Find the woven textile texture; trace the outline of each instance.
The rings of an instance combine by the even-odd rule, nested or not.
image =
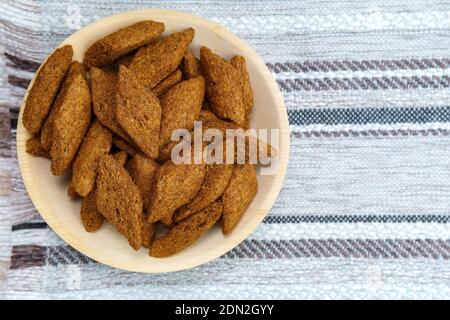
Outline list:
[[[79,1],[1,0],[0,8],[0,298],[159,298],[262,298],[266,299],[329,298],[450,298],[450,2],[424,0],[372,1],[328,0],[211,1],[185,0],[164,1],[118,0]],[[290,161],[284,186],[268,217],[246,241],[224,256],[197,268],[172,274],[152,275],[123,272],[92,261],[66,245],[42,220],[28,197],[18,170],[15,141],[18,112],[25,90],[39,64],[56,45],[74,31],[101,17],[124,11],[149,7],[174,9],[193,13],[220,23],[245,40],[262,56],[284,95],[292,131]]]

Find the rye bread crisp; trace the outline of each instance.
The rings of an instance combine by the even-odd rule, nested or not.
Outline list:
[[[149,249],[154,240],[156,233],[157,223],[150,223],[146,221],[142,221],[142,246]],[[146,217],[144,214],[144,218]]]
[[[125,165],[128,158],[128,156],[126,152],[121,150],[110,155],[122,166],[124,166]]]
[[[161,258],[170,256],[175,254],[186,248],[194,243],[207,231],[216,223],[222,214],[223,208],[220,200],[218,200],[202,210],[190,216],[176,225],[165,234],[154,241],[149,251],[150,256]]]
[[[246,59],[242,56],[238,55],[231,58],[230,62],[238,71],[240,75],[240,80],[242,91],[243,98],[243,102],[245,107],[245,128],[249,128],[250,116],[253,106],[253,93],[250,80],[248,71],[246,65]]]
[[[122,151],[126,152],[128,155],[133,156],[137,154],[142,153],[138,150],[137,146],[130,144],[131,143],[127,141],[118,136],[114,135],[112,139],[112,141],[115,147],[116,147]]]
[[[82,197],[86,197],[93,189],[96,179],[98,171],[98,164],[101,157],[109,153],[112,145],[112,133],[107,129],[96,119],[91,125],[82,143],[73,163],[72,182],[76,192]]]
[[[90,88],[92,97],[93,111],[98,120],[106,127],[114,133],[129,142],[131,139],[120,126],[116,119],[116,109],[117,105],[116,100],[116,96],[118,80],[118,76],[116,72],[92,67],[90,70]]]
[[[128,54],[127,55],[122,57],[116,61],[117,66],[117,70],[120,65],[125,65],[123,66],[129,67],[134,56],[136,52],[132,52]]]
[[[202,184],[205,174],[205,164],[176,164],[171,161],[166,161],[160,168],[157,175],[155,188],[153,194],[148,214],[148,222],[156,222],[167,216],[172,216],[175,210],[186,204],[196,195]]]
[[[90,232],[94,232],[98,230],[103,224],[105,218],[98,210],[96,204],[96,190],[95,185],[92,190],[83,200],[81,205],[80,214],[81,220],[84,227],[86,231]],[[111,155],[112,158],[119,163],[120,167],[124,165],[127,157],[127,153],[120,151]],[[72,192],[75,192],[74,187]],[[72,186],[72,182],[69,187]]]
[[[256,173],[255,166],[251,164],[244,164],[242,165],[234,165],[232,174],[229,183],[222,196],[223,210],[222,223],[223,221],[223,234],[229,234],[235,227],[256,195],[258,185],[256,177]]]
[[[154,238],[157,223],[148,223],[147,212],[156,181],[156,177],[159,167],[159,165],[153,160],[141,154],[137,154],[130,159],[126,165],[126,168],[134,182],[138,187],[140,191],[143,202],[144,211],[142,217],[142,245],[148,248],[151,244]]]
[[[208,164],[206,166],[205,177],[199,191],[193,199],[188,204],[177,210],[174,216],[175,223],[183,220],[194,213],[199,211],[211,204],[221,196],[228,184],[233,170],[233,165],[229,164]]]
[[[96,201],[95,188],[83,199],[81,206],[80,212],[80,216],[82,223],[84,227],[87,232],[94,232],[98,230],[103,224],[105,218],[98,210],[96,205]]]
[[[161,98],[161,104],[162,114],[161,118],[160,143],[161,146],[169,142],[171,139],[172,132],[177,129],[184,129],[191,131],[194,127],[194,122],[198,117],[201,110],[205,92],[205,79],[201,76],[196,76],[198,77],[183,81],[173,87],[165,94]]]
[[[50,159],[50,155],[47,150],[44,149],[41,144],[40,138],[36,137],[31,137],[33,138],[28,139],[26,143],[26,152],[31,155],[38,157],[44,157]]]
[[[183,74],[184,79],[187,80],[196,76],[201,75],[201,71],[200,62],[194,55],[192,52],[188,51],[184,56],[180,67]]]
[[[202,73],[206,80],[206,92],[212,111],[222,119],[228,119],[240,126],[244,128],[246,112],[243,100],[243,96],[240,77],[240,73],[232,64],[213,52],[208,48],[204,46],[200,49],[201,57],[200,61]]]
[[[160,145],[157,161],[162,164],[170,160],[171,158],[172,149],[180,142],[178,141],[171,141],[167,143],[161,146]]]
[[[134,182],[140,190],[143,201],[144,210],[148,209],[150,202],[150,197],[155,185],[156,181],[156,177],[159,167],[157,162],[143,155],[137,154],[130,159],[126,164],[126,168]]]
[[[49,56],[44,64],[40,67],[33,84],[28,94],[25,104],[22,121],[25,128],[33,134],[37,134],[41,129],[42,125],[50,110],[54,99],[63,80],[71,64],[73,55],[73,49],[71,45],[66,45],[57,49]]]
[[[67,191],[67,195],[70,199],[74,199],[79,195],[76,192],[72,182],[72,180],[69,184]]]
[[[86,51],[83,62],[88,66],[102,67],[113,62],[119,58],[155,40],[164,32],[165,28],[163,23],[150,20],[144,20],[120,29],[116,32],[112,33],[93,43]]]
[[[122,234],[127,238],[130,245],[133,249],[138,250],[142,243],[142,236],[141,232],[142,224],[143,205],[139,189],[134,183],[125,168],[120,165],[111,155],[105,155],[100,159],[99,172],[97,179],[96,198],[96,206],[100,213]]]
[[[120,66],[119,75],[118,91],[116,97],[117,102],[116,115],[116,119],[120,125],[131,138],[141,151],[151,158],[155,160],[158,156],[159,136],[161,117],[161,107],[158,98],[150,91],[145,89],[136,79],[131,71],[124,66]]]
[[[245,154],[238,156],[238,146],[236,137],[235,140],[234,163],[238,164],[249,163],[251,159],[256,158],[257,162],[260,163],[260,154],[268,158],[272,158],[276,157],[278,153],[276,148],[253,135],[245,135],[245,129],[231,122],[220,119],[211,112],[206,110],[202,110],[198,120],[202,121],[202,129],[204,134],[207,129],[217,129],[221,131],[224,139],[224,153],[226,149],[226,141],[227,139],[226,130],[242,130],[244,142]]]
[[[52,144],[50,152],[51,156],[51,171],[53,175],[60,175],[70,166],[73,160],[91,121],[91,98],[84,68],[82,64],[78,62],[77,68],[74,72],[73,80],[68,85],[67,94],[64,95],[64,99],[55,116],[52,133],[53,137]]]
[[[183,31],[171,34],[165,38],[141,48],[138,51],[134,57],[129,67],[131,71],[135,74],[138,81],[142,85],[151,89],[155,87],[159,83],[170,74],[177,69],[186,51],[194,36],[195,32],[193,28],[189,28]]]
[[[164,94],[171,88],[182,80],[182,76],[181,71],[177,69],[164,79],[156,86],[152,89],[152,91],[156,96],[160,96]]]
[[[53,132],[53,123],[58,110],[60,109],[61,105],[64,101],[64,98],[66,94],[70,84],[73,80],[74,72],[79,69],[78,62],[74,61],[70,66],[65,78],[62,83],[48,115],[43,124],[41,131],[40,137],[42,148],[48,151],[50,150],[52,144]]]

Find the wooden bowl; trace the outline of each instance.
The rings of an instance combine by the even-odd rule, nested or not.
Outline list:
[[[51,174],[49,160],[31,156],[25,152],[26,141],[30,136],[22,124],[23,106],[20,112],[17,131],[17,150],[20,169],[28,194],[39,212],[51,228],[68,244],[85,255],[97,261],[116,268],[138,272],[157,273],[181,270],[200,265],[223,255],[243,241],[261,222],[272,206],[281,188],[285,174],[289,155],[289,130],[287,114],[282,96],[274,80],[260,57],[243,41],[220,25],[191,14],[168,10],[142,10],[122,13],[101,19],[79,30],[63,41],[60,45],[71,44],[74,49],[74,59],[82,61],[85,50],[95,41],[112,32],[141,20],[148,19],[165,22],[167,34],[192,26],[196,32],[191,48],[198,57],[200,45],[205,45],[227,59],[238,54],[246,58],[255,99],[251,122],[253,128],[280,129],[278,168],[275,175],[258,176],[259,188],[258,193],[234,231],[228,236],[223,235],[220,226],[216,226],[193,245],[180,253],[168,258],[161,259],[149,257],[147,249],[143,248],[136,252],[129,246],[125,238],[107,223],[95,233],[89,233],[84,230],[79,215],[81,200],[69,200],[66,194],[70,178],[68,174],[56,177]]]

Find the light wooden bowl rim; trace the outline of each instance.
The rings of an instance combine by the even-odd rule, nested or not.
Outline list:
[[[46,204],[39,196],[43,187],[43,181],[36,181],[32,178],[33,162],[35,158],[26,153],[25,143],[30,136],[22,124],[23,107],[29,90],[34,82],[34,76],[30,83],[23,101],[19,116],[17,130],[17,152],[20,171],[27,191],[37,210],[53,231],[61,237],[64,241],[77,250],[92,259],[107,265],[120,269],[137,272],[158,273],[177,271],[194,267],[200,265],[223,255],[235,247],[248,237],[262,221],[269,211],[280,192],[287,168],[289,153],[289,127],[287,114],[283,98],[275,81],[261,58],[250,48],[248,44],[226,29],[218,24],[192,14],[172,10],[150,9],[146,9],[120,13],[100,19],[80,29],[60,43],[58,47],[71,43],[78,37],[82,37],[85,32],[106,26],[120,19],[134,17],[158,20],[158,16],[169,16],[175,20],[188,21],[205,28],[215,33],[217,37],[229,42],[240,49],[247,60],[254,63],[263,79],[270,89],[270,95],[274,98],[276,111],[279,117],[280,133],[279,167],[269,191],[259,209],[252,212],[253,217],[249,224],[240,233],[234,232],[221,243],[211,252],[174,263],[167,259],[168,263],[163,266],[153,267],[146,265],[136,265],[120,259],[116,260],[95,250],[83,241],[79,240],[56,216],[51,210],[46,210]]]

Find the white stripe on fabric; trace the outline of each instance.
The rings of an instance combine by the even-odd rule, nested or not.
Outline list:
[[[317,91],[299,91],[283,92],[286,105],[289,110],[306,109],[325,108],[329,109],[342,108],[350,109],[353,108],[393,108],[404,107],[413,108],[450,106],[450,90],[447,88],[423,88],[411,90],[395,89],[365,90],[339,90]]]
[[[66,244],[61,238],[48,227],[41,229],[32,229],[18,230],[13,232],[11,237],[13,246],[22,245],[28,245],[51,246],[57,246]]]
[[[86,299],[225,299],[346,299],[377,299],[436,298],[450,296],[450,269],[446,260],[415,259],[410,261],[406,260],[382,260],[330,258],[326,259],[302,258],[285,260],[267,260],[241,259],[233,260],[217,259],[200,267],[180,272],[158,275],[130,273],[113,269],[100,264],[79,266],[41,267],[8,271],[8,282],[4,293],[7,298]]]
[[[418,136],[380,136],[376,137],[366,136],[335,138],[291,137],[291,150],[287,173],[283,187],[271,213],[283,215],[316,214],[330,215],[339,214],[383,215],[390,214],[448,214],[450,187],[450,137],[445,135],[433,137],[417,135]]]
[[[312,223],[306,224],[301,223],[297,224],[261,224],[253,234],[247,239],[260,240],[276,240],[309,239],[323,240],[332,239],[450,239],[450,226],[447,224],[433,223],[426,224],[418,223],[384,223],[380,224],[364,223],[344,223],[334,224]]]
[[[289,72],[273,73],[276,80],[299,79],[312,79],[335,78],[339,79],[346,78],[355,78],[390,77],[417,77],[450,76],[450,68],[444,69],[432,68],[434,69],[400,70],[380,70],[352,71],[348,70],[330,71],[323,72],[323,71],[294,72]]]
[[[227,16],[211,17],[213,20],[225,25],[232,25],[234,30],[238,32],[247,33],[255,30],[259,33],[269,33],[272,35],[279,33],[285,33],[329,31],[337,32],[342,31],[357,31],[396,30],[400,29],[405,30],[412,30],[435,29],[450,28],[450,11],[403,12],[400,14],[394,14],[382,11],[373,7],[370,13],[345,14],[307,15],[276,15],[268,16],[242,15],[238,17]]]

